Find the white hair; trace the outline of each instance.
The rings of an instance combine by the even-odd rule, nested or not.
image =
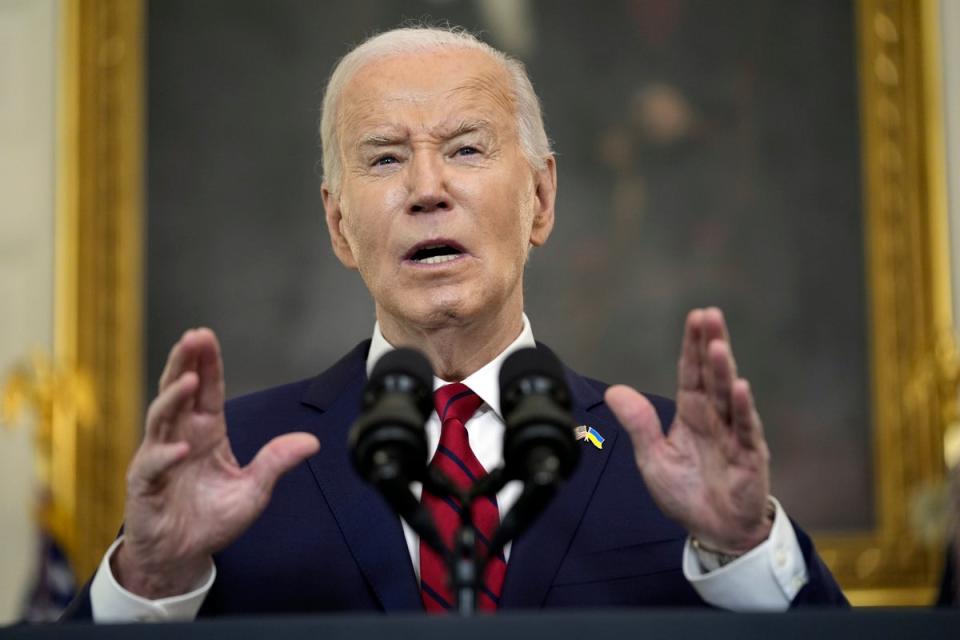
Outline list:
[[[545,168],[547,159],[553,154],[544,126],[539,100],[522,63],[485,43],[464,29],[417,26],[394,29],[371,37],[347,53],[336,65],[327,84],[323,100],[320,127],[324,179],[332,192],[339,191],[342,170],[338,134],[338,111],[343,90],[357,71],[375,60],[397,55],[426,52],[437,49],[462,48],[483,51],[500,64],[512,80],[516,111],[518,134],[521,150],[531,165],[538,170]]]

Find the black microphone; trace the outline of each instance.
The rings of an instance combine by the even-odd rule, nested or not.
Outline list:
[[[401,348],[387,353],[376,363],[363,393],[360,415],[350,429],[349,442],[353,464],[362,477],[375,486],[394,509],[428,545],[442,555],[449,554],[429,513],[410,491],[410,481],[427,481],[428,452],[424,425],[433,408],[432,393],[433,371],[427,358],[414,349]]]
[[[425,474],[428,453],[424,425],[432,409],[432,390],[433,372],[428,360],[420,353],[412,349],[403,348],[387,352],[376,364],[363,393],[360,415],[350,430],[349,439],[353,462],[360,475],[373,484],[400,479],[407,481],[421,480]]]
[[[523,491],[512,508],[504,517],[489,546],[487,560],[499,553],[507,543],[528,528],[549,503],[563,480],[570,476],[579,459],[580,450],[576,443],[573,420],[570,414],[571,400],[559,360],[546,347],[519,349],[506,359],[500,371],[501,409],[505,424],[503,452],[505,466],[498,482],[490,481],[495,492],[505,481],[516,479],[524,483]]]
[[[504,460],[506,476],[539,486],[554,486],[571,474],[579,458],[579,452],[574,433],[574,426],[570,411],[571,406],[570,393],[565,381],[562,365],[553,353],[544,347],[520,349],[506,359],[500,371],[501,408],[506,427],[504,435]]]

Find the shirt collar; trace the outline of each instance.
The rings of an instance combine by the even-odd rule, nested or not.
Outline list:
[[[500,410],[500,396],[499,375],[500,369],[506,357],[519,349],[536,346],[529,320],[525,314],[522,314],[523,326],[519,336],[499,354],[492,360],[462,381],[468,387],[478,395],[496,414],[502,418]],[[366,362],[367,376],[371,374],[376,362],[384,355],[395,348],[384,337],[377,322],[375,324],[371,343]],[[450,382],[434,376],[434,390]]]

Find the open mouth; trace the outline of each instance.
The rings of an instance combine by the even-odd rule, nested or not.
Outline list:
[[[407,257],[407,259],[418,264],[427,265],[434,265],[452,261],[465,254],[464,249],[454,243],[442,242],[430,242],[432,243],[418,245]]]

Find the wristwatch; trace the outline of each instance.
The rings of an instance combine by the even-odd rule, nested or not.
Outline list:
[[[726,566],[742,556],[742,553],[731,553],[710,548],[705,546],[695,537],[691,536],[691,544],[697,556],[701,569],[705,572],[710,572]],[[765,517],[772,523],[776,513],[776,508],[772,500],[768,499]]]

